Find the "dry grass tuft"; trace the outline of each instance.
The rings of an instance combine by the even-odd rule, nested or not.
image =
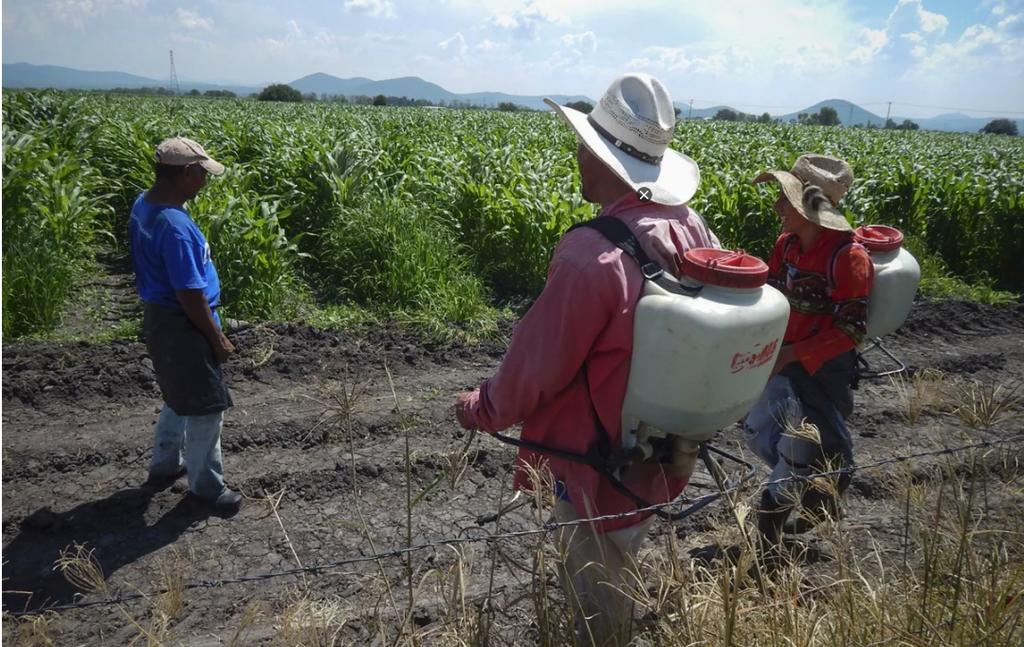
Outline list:
[[[470,463],[472,453],[472,445],[478,436],[474,433],[466,433],[467,438],[466,442],[462,445],[444,452],[441,456],[443,474],[446,476],[450,490],[455,490],[465,475]]]
[[[52,611],[38,614],[32,614],[19,617],[14,621],[16,628],[16,637],[15,644],[24,647],[54,647],[63,643],[58,642],[60,635],[58,627],[60,619],[58,614]]]
[[[158,563],[161,587],[163,592],[156,596],[154,603],[155,608],[167,617],[172,619],[180,616],[184,609],[184,586],[190,562],[185,557],[177,546],[171,548],[169,555]]]
[[[122,607],[121,611],[135,628],[137,633],[128,643],[129,647],[134,647],[138,645],[145,645],[145,647],[163,647],[169,644],[172,639],[170,628],[170,618],[160,610],[154,607],[150,625],[146,626],[132,616]]]
[[[74,586],[84,593],[91,594],[100,594],[105,596],[109,594],[109,589],[100,564],[93,554],[96,549],[86,549],[84,545],[75,544],[62,550],[58,559],[55,563],[54,570],[59,570],[64,577]]]
[[[821,443],[820,431],[816,425],[805,420],[795,427],[787,424],[783,432],[783,436],[787,436],[812,443],[819,446]]]
[[[1021,383],[1011,387],[1004,384],[981,383],[976,381],[961,382],[954,393],[956,405],[953,412],[971,428],[988,428],[1019,415],[1019,408],[1024,399],[1024,393],[1021,393]]]
[[[254,628],[261,618],[266,614],[262,603],[257,602],[251,604],[246,607],[239,622],[238,627],[226,644],[227,647],[243,647],[250,644],[249,637],[249,632]]]
[[[929,410],[942,409],[947,401],[949,388],[946,374],[936,369],[926,368],[914,372],[912,376],[908,378],[902,373],[889,377],[901,403],[901,414],[905,422],[909,424],[915,424],[923,412]]]
[[[349,617],[340,600],[333,599],[315,600],[303,595],[291,603],[280,616],[280,644],[290,647],[332,647],[341,644],[341,633]]]
[[[822,546],[833,561],[813,569],[805,562],[815,554],[804,545],[805,553],[777,571],[760,586],[750,577],[753,556],[741,548],[733,559],[701,565],[674,557],[672,549],[647,551],[642,585],[635,588],[635,599],[646,622],[641,622],[639,640],[645,644],[722,645],[794,645],[804,647],[851,645],[968,645],[1017,646],[1024,640],[1024,521],[997,521],[988,517],[978,491],[982,487],[975,476],[955,476],[964,470],[950,468],[924,490],[908,481],[905,495],[910,559],[904,568],[893,563],[893,546],[855,536],[855,532],[836,524],[826,524],[817,531]],[[1022,499],[1020,489],[1001,487],[1000,495]]]

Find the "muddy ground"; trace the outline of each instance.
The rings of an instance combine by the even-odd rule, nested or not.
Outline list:
[[[214,581],[320,564],[406,545],[406,434],[408,430],[414,497],[435,484],[413,507],[411,538],[414,544],[454,537],[478,537],[495,526],[478,527],[476,517],[497,509],[499,496],[507,500],[512,452],[489,438],[465,435],[450,412],[454,393],[474,386],[496,370],[505,348],[502,342],[473,346],[427,343],[406,333],[368,329],[329,333],[298,323],[238,329],[231,335],[240,352],[226,366],[236,405],[226,416],[223,441],[227,480],[249,498],[240,513],[231,519],[214,518],[184,498],[185,480],[159,492],[142,488],[160,399],[151,366],[142,343],[18,343],[3,346],[3,601],[5,612],[104,598],[103,594],[80,595],[53,567],[62,549],[78,543],[94,551],[112,595],[157,591],[169,581],[160,570],[180,573],[186,582]],[[340,642],[376,642],[376,618],[395,623],[382,572],[402,609],[407,595],[402,561],[392,558],[379,563],[355,563],[328,571],[186,590],[183,608],[165,630],[167,645],[280,644],[284,611],[302,590],[347,612]],[[970,303],[921,301],[902,330],[885,343],[913,369],[936,368],[955,379],[1014,385],[1024,377],[1024,306],[989,307]],[[970,429],[957,416],[927,412],[912,425],[901,420],[898,393],[888,380],[862,381],[851,426],[860,464],[904,453],[1012,436],[1023,429],[1020,416],[985,430]],[[491,584],[491,553],[485,543],[464,545],[466,592],[471,603],[492,590],[498,611],[492,636],[498,643],[531,642],[530,559],[536,538],[503,541]],[[61,612],[54,625],[60,644],[128,644],[153,622],[154,597]],[[903,530],[900,501],[889,498],[884,471],[857,473],[847,504],[846,522],[856,542],[878,541],[898,552]],[[719,503],[705,513],[672,526],[655,522],[652,539],[674,531],[688,549],[706,546],[713,525],[728,515]],[[413,621],[427,633],[446,612],[430,582],[420,590]],[[446,569],[454,563],[454,549],[443,547],[414,553],[417,582],[430,568]],[[536,528],[535,514],[524,508],[504,518],[501,531]],[[723,431],[720,446],[741,453],[736,428]],[[452,485],[460,451],[470,447],[464,474]],[[16,638],[11,618],[4,622],[4,640]],[[921,474],[939,458],[913,465]],[[1005,448],[1020,457],[1021,445]],[[253,608],[262,611],[250,625]]]

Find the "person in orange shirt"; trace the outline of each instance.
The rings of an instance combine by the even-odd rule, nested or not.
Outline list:
[[[825,515],[835,517],[838,512],[836,497],[848,487],[850,475],[843,473],[834,490],[812,486],[792,477],[853,466],[852,440],[845,423],[853,408],[852,388],[856,373],[856,349],[866,334],[869,295],[873,279],[873,267],[867,250],[855,241],[851,225],[835,206],[853,183],[853,171],[846,162],[828,156],[803,154],[790,172],[775,170],[763,172],[754,179],[755,183],[774,181],[782,187],[774,207],[783,226],[769,262],[769,284],[783,292],[790,302],[791,313],[773,375],[761,397],[743,423],[748,446],[773,469],[769,484],[762,493],[757,525],[763,545],[770,556],[777,554],[783,532],[804,532]],[[792,433],[806,421],[817,427],[820,441],[803,433]],[[785,523],[796,503],[801,502],[805,516],[790,524]]]

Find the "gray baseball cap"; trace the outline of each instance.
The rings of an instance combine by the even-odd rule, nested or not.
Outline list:
[[[156,148],[155,155],[157,163],[172,166],[187,166],[198,162],[209,174],[220,175],[224,173],[225,169],[224,165],[212,159],[200,144],[191,139],[183,137],[174,137],[163,140]]]

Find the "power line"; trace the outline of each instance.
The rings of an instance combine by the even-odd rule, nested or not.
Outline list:
[[[1024,111],[1012,110],[995,110],[971,108],[926,105],[922,104],[916,104],[901,102],[892,102],[897,105],[920,108],[927,108],[943,110],[951,110],[961,112],[980,112],[994,114],[1017,114],[1024,115]]]
[[[910,103],[899,101],[861,101],[846,99],[841,99],[857,106],[877,106],[886,105],[890,107],[894,105],[907,107],[964,112],[971,112],[993,114],[1009,114],[1024,115],[1024,110],[999,110],[931,105]],[[691,99],[691,109],[692,102],[705,103],[710,107],[721,105],[735,107],[761,108],[783,110],[801,110],[811,107],[806,105],[790,105],[762,104],[721,100]]]
[[[186,590],[210,588],[261,581],[299,574],[321,575],[340,567],[401,557],[419,551],[450,546],[494,542],[549,533],[560,528],[596,522],[617,520],[686,503],[693,504],[739,491],[747,486],[742,483],[724,490],[692,499],[675,500],[627,512],[560,522],[552,521],[532,529],[492,534],[476,537],[452,537],[314,565],[214,580],[202,580],[185,583],[182,588]],[[1024,441],[1024,433],[1004,439],[993,440],[955,447],[897,456],[867,464],[800,476],[798,475],[760,482],[756,487],[760,489],[768,486],[790,482],[810,482],[818,478],[838,476],[916,460],[923,458],[957,454],[970,450],[989,448]],[[152,597],[167,592],[162,589],[148,593],[119,594],[99,600],[71,603],[32,610],[6,612],[13,617],[102,606],[110,606]]]

